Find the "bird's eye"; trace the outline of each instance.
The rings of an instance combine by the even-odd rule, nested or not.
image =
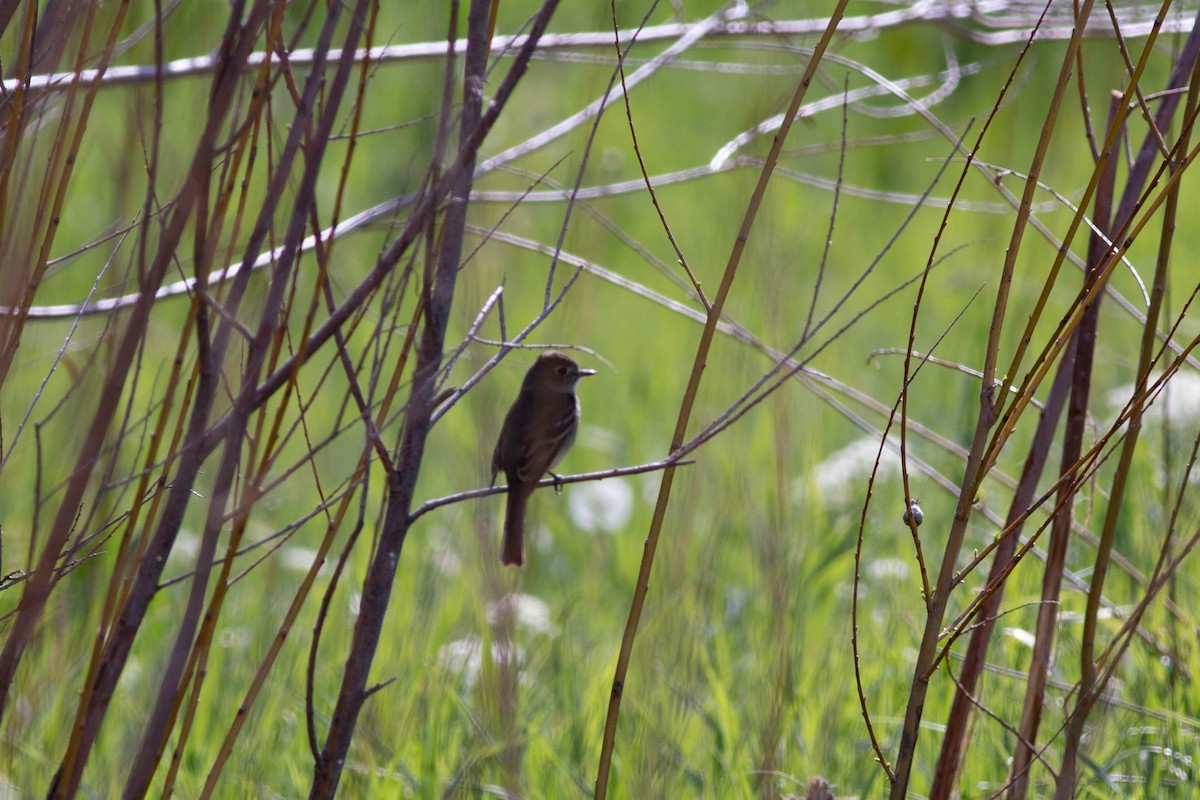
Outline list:
[[[570,372],[566,366],[560,366],[557,370],[558,373],[563,376],[565,376]]]

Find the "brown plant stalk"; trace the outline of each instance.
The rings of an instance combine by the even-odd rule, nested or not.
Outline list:
[[[766,158],[755,189],[749,201],[718,289],[708,310],[668,453],[679,450],[683,444],[711,344],[725,303],[741,262],[741,258],[770,179],[793,121],[847,5],[846,0],[839,0],[820,39],[815,47]],[[633,594],[610,693],[594,793],[595,800],[603,800],[607,795],[619,713],[635,637],[648,590],[651,570],[670,498],[675,469],[669,468],[664,471]]]

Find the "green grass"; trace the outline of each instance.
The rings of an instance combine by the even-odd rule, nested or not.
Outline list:
[[[888,791],[859,712],[850,642],[854,550],[869,472],[834,472],[834,458],[866,435],[845,415],[794,380],[694,456],[678,475],[624,692],[611,797],[745,798],[797,794],[818,773],[835,784],[838,796],[881,797]],[[503,787],[546,798],[590,796],[618,648],[658,485],[657,474],[617,478],[631,499],[629,515],[614,532],[588,531],[570,505],[610,482],[536,493],[531,503],[531,545],[524,570],[501,570],[495,558],[503,501],[495,496],[428,513],[409,531],[371,681],[388,683],[367,701],[342,782],[343,797],[503,797]],[[587,273],[532,339],[590,347],[607,362],[581,390],[584,420],[578,444],[561,467],[566,474],[653,461],[666,453],[701,326]],[[1180,659],[1170,666],[1146,640],[1135,640],[1089,726],[1077,797],[1190,797],[1198,780],[1200,708],[1190,683],[1200,667],[1194,636],[1198,573],[1188,561],[1171,592],[1177,615],[1156,604],[1143,623],[1148,635]],[[69,737],[121,527],[114,538],[57,589],[19,671],[0,730],[0,775],[24,797],[45,792]],[[895,754],[925,615],[898,469],[885,461],[865,515],[859,625],[862,679],[875,731],[888,758]],[[196,797],[326,528],[319,514],[231,590],[215,632],[197,716],[179,768],[176,796]],[[26,428],[0,478],[5,572],[24,567],[35,518],[43,537],[78,449],[80,420],[90,420],[101,366],[111,357],[98,320],[86,320],[32,416],[39,429]],[[726,311],[762,341],[786,351],[803,332],[830,216],[832,193],[775,177]],[[632,96],[639,137],[655,174],[705,163],[721,144],[782,107],[795,79],[667,71]],[[346,523],[238,739],[217,796],[305,796],[312,777],[305,708],[305,674],[314,621],[351,525]],[[956,212],[939,256],[965,246],[933,270],[913,348],[940,356],[979,369],[1012,215]],[[83,778],[86,793],[103,798],[120,792],[190,588],[184,581],[155,597]],[[487,484],[494,437],[531,356],[515,353],[465,398],[434,429],[418,483],[416,503]],[[113,181],[112,156],[138,139],[121,115],[137,100],[133,89],[101,94],[55,256],[135,213],[143,193]],[[704,290],[714,291],[756,174],[748,168],[661,189],[659,200]],[[1116,544],[1143,573],[1152,569],[1194,425],[1147,424]],[[869,353],[906,344],[915,292],[911,287],[861,318],[810,364],[890,407],[901,389],[902,358]],[[548,258],[489,242],[461,276],[448,340],[455,344],[502,281],[509,335],[540,310]],[[1041,576],[1040,560],[1030,556],[1010,581],[979,699],[1011,727],[1020,714]],[[337,695],[373,537],[382,519],[382,471],[375,466],[362,510],[363,530],[330,603],[315,672],[315,723],[322,741]],[[845,195],[840,202],[816,317],[830,310],[903,223],[908,207]],[[363,451],[362,427],[352,427],[256,505],[245,540],[254,542],[302,518],[348,478]],[[604,88],[607,67],[535,64],[522,98],[486,150],[490,156],[577,109]],[[355,155],[345,208],[353,212],[413,188],[432,143],[431,122],[366,140]],[[187,311],[184,298],[156,308],[138,385],[127,393],[133,427],[113,459],[114,476],[135,475]],[[1045,45],[985,145],[983,160],[1025,170],[1061,47]],[[846,184],[919,195],[951,146],[938,140],[847,150]],[[926,208],[800,358],[807,357],[878,298],[923,269],[941,211]],[[928,365],[909,389],[909,414],[956,444],[968,446],[978,407],[978,380]],[[367,103],[366,129],[415,118],[434,109],[440,65],[381,66]],[[655,268],[576,207],[564,247],[624,277],[698,308]],[[712,352],[690,430],[706,425],[772,364],[744,343],[720,336]],[[32,323],[0,398],[6,447],[71,323]],[[1092,413],[1102,427],[1113,416],[1103,396],[1133,379],[1139,328],[1110,302],[1104,308]],[[926,27],[840,48],[894,77],[941,70],[943,33]],[[978,713],[959,785],[965,797],[990,797],[1004,784],[1013,732]],[[1077,680],[1082,594],[1068,586],[1042,734],[1062,724],[1064,690]],[[590,206],[676,271],[674,254],[644,193],[592,201]],[[960,662],[953,656],[931,680],[912,791],[927,792]],[[345,379],[322,353],[298,381],[318,442],[345,411]],[[1054,252],[1032,234],[1021,257],[1001,358],[1004,369]],[[593,148],[584,184],[636,178],[621,107],[613,107]],[[990,108],[1013,53],[962,49],[993,63],[936,113],[959,127]],[[925,508],[925,558],[935,570],[956,499],[915,471],[911,487]],[[342,297],[375,259],[386,234],[379,228],[340,241],[332,283]],[[79,302],[108,252],[96,251],[44,282],[37,304]],[[564,206],[529,203],[516,209],[503,228],[546,244],[557,240]],[[570,185],[586,144],[585,129],[518,163],[539,175],[564,156],[552,179]],[[492,611],[511,592],[538,599],[547,618],[506,638]],[[1075,200],[1091,167],[1082,147],[1062,145],[1046,179]],[[1098,530],[1113,463],[1078,494],[1077,517]],[[839,141],[839,110],[796,125],[789,146]],[[957,485],[963,459],[915,435],[909,450]],[[923,129],[918,122],[851,115],[850,140]],[[163,176],[177,175],[195,132],[172,112]],[[193,544],[206,516],[216,458],[207,463],[181,537]],[[1080,281],[1067,267],[1035,336],[1046,338]],[[1018,476],[1035,419],[1031,412],[998,463],[1006,475]],[[786,161],[788,168],[834,178],[837,149]],[[1127,610],[1142,588],[1119,569],[1110,575],[1107,597]],[[97,502],[92,526],[129,508],[129,489],[115,487]],[[469,346],[448,381],[465,382],[493,351],[481,343]],[[178,109],[200,102],[205,83],[191,78],[169,88]],[[983,504],[1003,517],[1012,491],[994,480],[981,487]],[[967,534],[966,559],[997,532],[977,513]],[[1095,549],[1075,538],[1067,565],[1086,574]],[[279,475],[308,451],[299,435],[280,448]],[[523,190],[527,176],[493,175],[476,188]],[[178,544],[163,578],[186,573],[195,558]],[[472,222],[493,226],[508,206],[478,203]],[[983,584],[977,573],[951,599],[952,614]],[[827,65],[821,95],[838,92],[845,70]],[[999,202],[978,178],[970,178],[965,198]],[[366,327],[349,337],[355,358],[374,346]],[[1197,231],[1180,226],[1177,252],[1195,252]],[[1200,516],[1189,497],[1179,523],[1186,536]],[[953,163],[932,194],[946,198],[960,167]],[[595,16],[558,22],[560,31],[605,24]],[[242,317],[249,321],[266,288],[260,276]],[[0,614],[16,608],[21,588],[0,592]],[[1053,793],[1049,770],[1034,770],[1037,795]],[[313,284],[312,258],[303,263],[297,297]],[[438,36],[442,20],[415,20],[421,36]],[[1107,72],[1094,77],[1095,97],[1118,84]],[[1132,278],[1118,271],[1113,285],[1136,300]],[[332,203],[336,169],[320,189],[323,210]],[[1040,215],[1059,233],[1069,219],[1061,211]],[[223,365],[235,392],[240,350]],[[1172,268],[1184,288],[1191,267],[1185,256]],[[1149,250],[1134,255],[1144,277],[1153,271]],[[400,427],[392,418],[383,439],[393,446]],[[1062,748],[1052,743],[1046,757],[1056,769]],[[1058,135],[1079,142],[1074,119]],[[114,276],[104,294],[131,290]],[[1105,644],[1118,625],[1109,619],[1100,626]],[[849,401],[874,426],[882,418]],[[774,60],[750,50],[736,60]],[[493,318],[480,335],[500,337]],[[764,154],[769,136],[747,148]]]

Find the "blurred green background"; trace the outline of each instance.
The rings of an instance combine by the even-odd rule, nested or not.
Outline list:
[[[855,537],[864,518],[859,623],[864,687],[884,752],[894,753],[924,615],[896,457],[886,453],[864,513],[878,441],[848,414],[881,428],[878,411],[834,390],[840,408],[795,379],[706,446],[678,474],[625,693],[612,782],[615,797],[743,797],[798,793],[811,775],[827,776],[840,797],[886,794],[858,707],[850,646]],[[536,493],[526,568],[501,571],[496,556],[503,501],[497,496],[436,509],[415,524],[405,546],[373,681],[395,681],[368,700],[342,784],[345,797],[503,796],[503,787],[546,798],[590,795],[613,669],[659,480],[655,473]],[[903,357],[871,352],[907,346],[917,285],[875,303],[926,268],[945,204],[964,166],[951,141],[891,94],[841,105],[840,94],[877,85],[860,71],[827,59],[806,100],[827,102],[795,124],[757,220],[725,313],[768,346],[786,352],[800,340],[811,312],[828,322],[796,354],[812,368],[889,408],[901,392]],[[556,186],[601,187],[640,179],[624,107],[616,98],[592,134],[587,124],[477,180],[470,222],[564,251],[699,311],[676,279],[683,273],[644,188],[583,200],[573,206],[540,197]],[[701,325],[587,271],[529,342],[581,346],[600,377],[582,384],[583,427],[564,474],[654,461],[666,455]],[[1153,608],[1144,627],[1180,660],[1174,668],[1142,640],[1130,649],[1090,734],[1080,796],[1186,797],[1196,789],[1197,697],[1186,676],[1200,668],[1195,639],[1197,569],[1188,563],[1172,591],[1179,613]],[[704,41],[632,91],[628,103],[650,175],[705,167],[725,144],[787,107],[813,39],[764,35]],[[17,444],[13,436],[74,321],[31,322],[0,398],[8,459],[0,476],[5,572],[25,568],[30,531],[53,514],[99,379],[89,365],[110,355],[106,317],[84,317],[35,407]],[[19,671],[15,702],[0,726],[0,774],[21,798],[45,791],[69,731],[110,566],[102,555],[81,566],[52,598],[42,634]],[[914,349],[979,370],[1014,214],[993,184],[970,171],[938,247],[916,325]],[[223,736],[325,530],[318,514],[232,589],[175,792],[197,795]],[[893,80],[927,79],[909,91],[956,136],[973,145],[1018,58],[1019,45],[980,45],[943,26],[913,23],[837,39],[832,52]],[[62,256],[133,220],[143,203],[155,87],[146,83],[101,90],[81,148],[52,257]],[[405,59],[372,67],[342,217],[416,190],[433,148],[443,66],[439,59]],[[305,668],[318,596],[332,575],[328,564],[225,768],[220,796],[302,796],[312,775],[304,719]],[[517,350],[456,405],[436,427],[421,472],[417,502],[486,485],[498,427],[534,354]],[[715,292],[759,171],[749,163],[657,189],[669,226],[704,290]],[[88,793],[105,797],[120,789],[188,587],[178,582],[157,596],[84,777]],[[484,148],[485,159],[528,140],[603,95],[613,73],[612,47],[553,49],[537,60]],[[1195,409],[1182,405],[1151,420],[1116,545],[1143,573],[1151,569],[1195,424]],[[510,336],[541,310],[550,258],[482,235],[460,276],[448,341],[457,344],[498,285]],[[1063,54],[1062,42],[1037,43],[1020,64],[978,153],[1019,196]],[[1010,584],[979,700],[1010,725],[1019,718],[1042,569],[1030,558]],[[137,452],[178,343],[188,300],[161,301],[129,401],[131,428],[96,520],[116,519],[130,501],[122,479],[142,469]],[[302,519],[351,474],[365,445],[350,413],[346,430],[258,504],[246,540],[262,539]],[[365,528],[333,600],[317,668],[315,702],[320,735],[336,696],[382,492],[376,470],[364,510]],[[928,365],[909,388],[909,416],[959,447],[969,446],[981,388],[972,376]],[[1103,431],[1129,394],[1141,326],[1109,300],[1103,308],[1092,414]],[[710,422],[773,365],[765,353],[721,334],[710,355],[691,430]],[[197,136],[192,109],[206,103],[208,79],[192,76],[165,83],[159,192],[171,196]],[[1068,100],[1041,181],[1070,202],[1080,197],[1093,168],[1078,100]],[[978,714],[960,786],[965,797],[988,797],[1003,784],[1015,736],[994,720]],[[35,296],[37,306],[80,303],[111,256],[125,264],[133,240],[107,243],[53,268]],[[1056,250],[1031,230],[1020,254],[1000,363],[1006,365]],[[225,20],[207,4],[182,2],[162,29],[168,60],[209,53]],[[432,42],[445,37],[446,7],[381,6],[372,44]],[[1044,731],[1062,724],[1061,701],[1077,674],[1079,591],[1068,585]],[[338,298],[358,283],[394,230],[378,223],[339,239],[331,277]],[[1127,80],[1111,39],[1093,39],[1083,49],[1089,110],[1100,127],[1110,94]],[[956,500],[935,478],[915,470],[909,480],[925,511],[925,551],[934,569]],[[913,790],[927,788],[954,683],[943,667],[928,698]],[[299,380],[319,426],[344,413],[345,380],[324,355]],[[607,4],[563,5],[552,33],[611,30]],[[957,486],[963,458],[937,442],[910,432],[909,451]],[[202,484],[165,577],[188,572],[207,505]],[[520,653],[516,719],[499,708],[499,662],[511,645]],[[1080,273],[1066,266],[1038,335],[1045,336],[1074,296]],[[755,5],[750,18],[815,19],[830,11],[817,3]],[[1105,470],[1078,498],[1077,517],[1086,527],[1103,517]],[[1189,221],[1176,232],[1177,273],[1188,287],[1199,236]],[[348,144],[332,142],[319,197],[329,214]],[[1030,413],[998,463],[1000,473],[1018,475],[1035,417]],[[1061,235],[1072,212],[1045,190],[1036,196],[1039,220]],[[473,342],[456,362],[449,385],[465,382],[495,350]],[[1163,36],[1143,86],[1162,87],[1178,37]],[[651,24],[704,18],[717,3],[656,7]],[[1137,601],[1138,583],[1121,571],[1107,585],[1118,607]],[[1011,490],[998,479],[983,486],[982,504],[1003,517]],[[517,32],[531,9],[502,3],[496,32]],[[990,542],[997,530],[976,514],[963,558]],[[130,274],[114,268],[99,282],[100,297],[130,291]],[[1111,285],[1144,313],[1134,274],[1120,270]],[[287,92],[276,87],[273,144],[286,137]],[[1153,273],[1154,235],[1129,258],[1145,280]],[[117,63],[152,64],[153,39],[142,38]],[[497,634],[502,609],[516,605],[519,623],[510,645]],[[280,473],[308,450],[298,434],[280,456]],[[670,42],[634,47],[627,75]],[[1094,550],[1081,539],[1072,545],[1072,566],[1086,570]],[[544,172],[547,180],[518,204],[485,193],[525,191]],[[740,147],[739,157],[762,158],[771,132]],[[635,26],[647,7],[619,4],[621,26]],[[133,3],[128,31],[152,18],[151,4]],[[970,577],[951,603],[961,609],[985,577]],[[309,253],[298,271],[301,296],[314,280]],[[0,614],[16,607],[17,589],[0,593]],[[47,138],[22,142],[32,165]],[[479,336],[500,339],[495,310]],[[491,91],[511,61],[496,54]],[[180,252],[177,279],[191,274],[188,252]],[[1187,504],[1181,530],[1195,528],[1196,508]],[[1183,209],[1195,207],[1196,190],[1185,182]],[[559,263],[554,284],[561,288],[573,268]],[[1185,342],[1199,330],[1192,318],[1179,327]],[[349,341],[366,353],[366,325]],[[250,209],[262,200],[262,184],[250,186]],[[1199,391],[1181,379],[1177,402]],[[1114,773],[1139,779],[1114,789]],[[854,15],[891,9],[865,4]]]

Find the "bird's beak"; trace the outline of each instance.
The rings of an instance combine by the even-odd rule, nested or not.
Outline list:
[[[591,376],[596,374],[596,370],[592,369],[584,369],[582,368],[578,370],[579,377],[584,377]]]

